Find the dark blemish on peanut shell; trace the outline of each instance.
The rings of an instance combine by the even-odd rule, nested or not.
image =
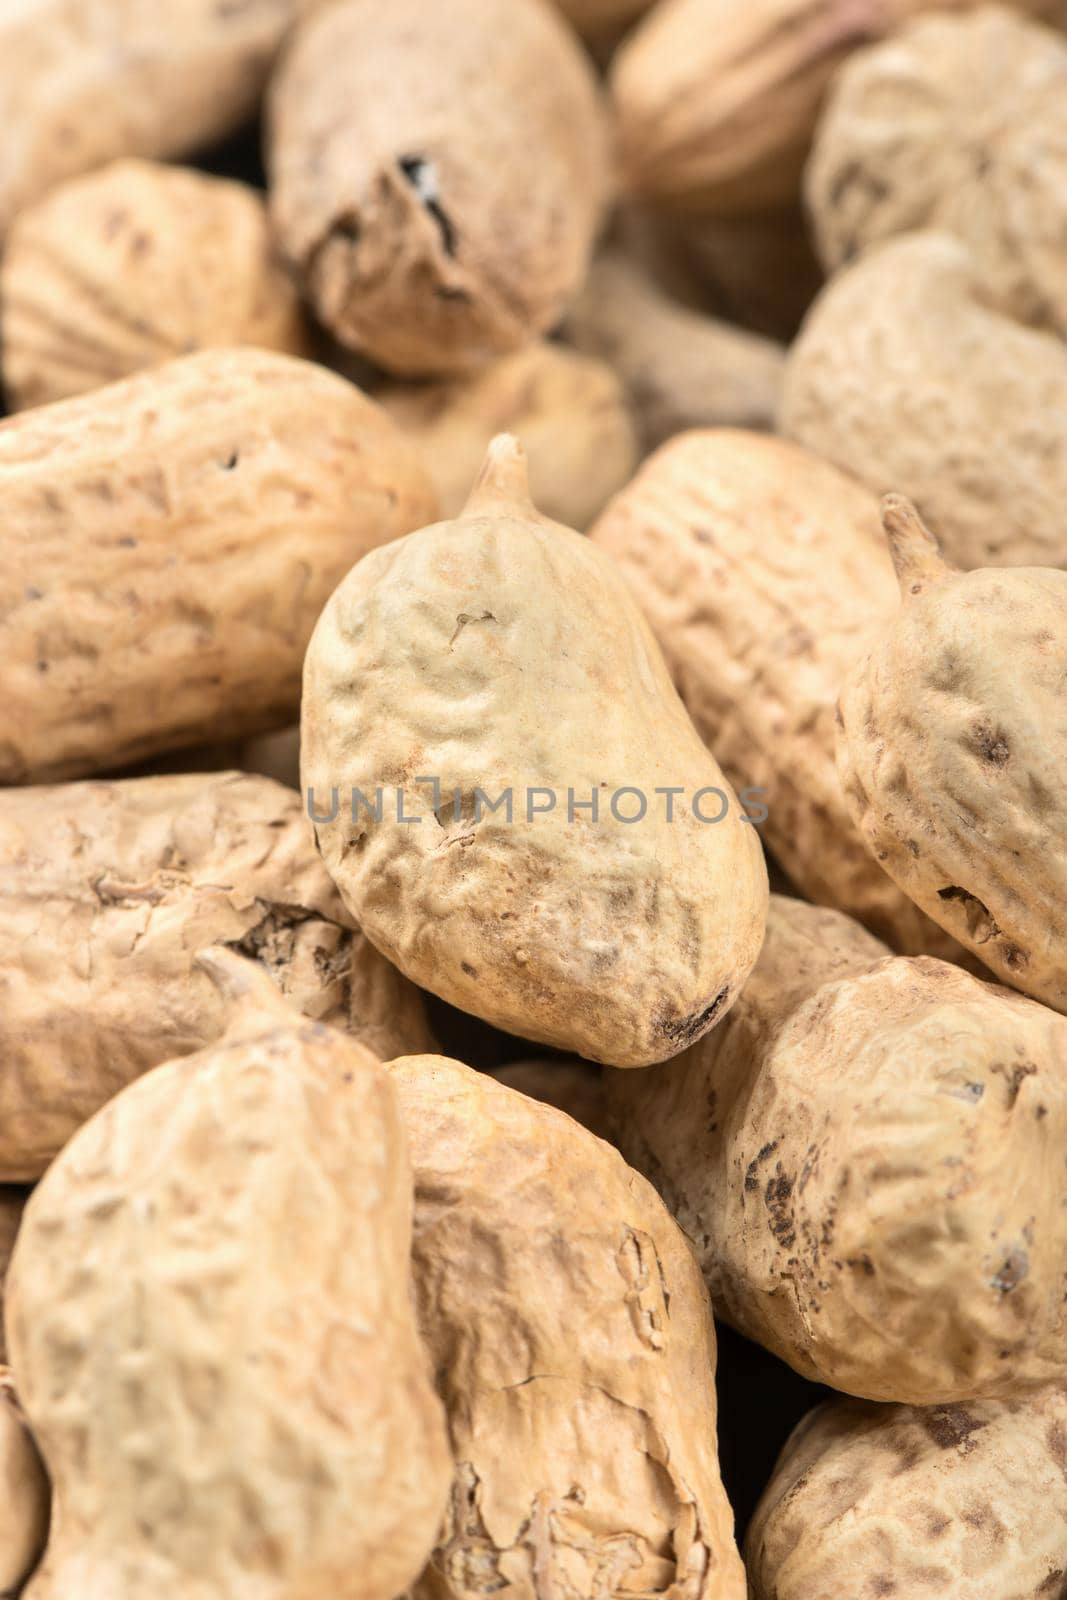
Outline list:
[[[885,1574],[878,1574],[873,1577],[871,1583],[871,1594],[878,1597],[890,1596],[896,1592],[897,1585],[895,1580]]]
[[[445,254],[452,259],[456,257],[458,240],[455,227],[441,203],[439,184],[436,169],[433,163],[422,155],[400,156],[398,164],[404,176],[416,191],[426,211],[437,224]]]
[[[1054,1569],[1038,1587],[1036,1594],[1051,1597],[1051,1600],[1063,1600],[1067,1595],[1067,1571],[1063,1569]]]
[[[996,767],[1003,767],[1011,757],[1010,745],[1002,730],[992,728],[988,723],[978,722],[972,730],[972,738],[975,749],[982,760]]]
[[[746,1192],[755,1192],[758,1188],[757,1168],[763,1161],[767,1160],[777,1147],[778,1139],[764,1145],[747,1167],[744,1182],[744,1188]]]
[[[1051,1456],[1063,1474],[1067,1477],[1067,1436],[1062,1425],[1058,1422],[1053,1422],[1046,1433],[1046,1442]]]
[[[998,1294],[1009,1294],[1021,1284],[1030,1269],[1030,1259],[1025,1250],[1009,1250],[1001,1265],[990,1280]]]
[[[796,1233],[790,1206],[795,1181],[782,1171],[781,1163],[777,1164],[775,1175],[768,1180],[764,1192],[764,1200],[768,1213],[768,1224],[772,1233],[782,1248],[789,1249],[795,1243]]]
[[[462,972],[473,978],[477,978],[477,969],[467,961],[464,960],[460,962]]]
[[[703,1035],[711,1027],[719,1013],[724,1009],[730,996],[730,987],[728,983],[716,996],[711,1003],[698,1011],[682,1018],[660,1015],[657,1019],[658,1029],[679,1051]]]
[[[987,1422],[976,1419],[963,1405],[942,1405],[928,1408],[919,1416],[920,1424],[936,1446],[943,1450],[958,1449],[964,1454],[970,1454],[978,1445],[973,1435],[988,1426]]]

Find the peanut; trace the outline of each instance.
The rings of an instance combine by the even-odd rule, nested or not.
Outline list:
[[[0,782],[16,783],[87,775],[165,750],[275,727],[296,714],[304,649],[319,611],[343,572],[366,550],[428,520],[435,500],[411,447],[375,405],[345,381],[305,361],[254,350],[204,351],[95,392],[22,414],[0,425],[0,496],[6,533],[0,552],[0,610],[5,620],[5,685],[0,717]]]
[[[760,844],[673,690],[657,646],[610,558],[592,543],[539,515],[529,501],[522,453],[505,435],[491,447],[482,476],[461,518],[421,531],[359,562],[326,606],[307,652],[302,706],[302,783],[314,800],[317,845],[347,904],[372,942],[410,978],[452,1003],[512,1032],[592,1058],[637,1066],[674,1054],[725,1016],[759,951],[768,888]],[[657,785],[683,790],[670,821]]]
[[[410,1287],[412,1177],[395,1093],[376,1058],[331,1028],[306,1020],[238,974],[250,990],[222,1041],[195,1056],[166,1064],[131,1084],[76,1134],[39,1184],[26,1209],[8,1280],[7,1333],[22,1400],[57,1493],[49,1547],[26,1600],[107,1594],[137,1600],[178,1593],[192,1600],[242,1596],[281,1600],[328,1594],[340,1600],[393,1600],[416,1576],[433,1544],[452,1475],[444,1423],[415,1326]],[[206,960],[223,975],[247,964],[225,951]]]
[[[584,277],[607,186],[606,129],[591,66],[565,23],[545,0],[392,0],[388,7],[344,0],[322,9],[298,30],[271,85],[268,139],[272,213],[278,238],[319,318],[337,338],[399,376],[447,376],[469,371],[549,330]]]
[[[146,1070],[217,1040],[224,1023],[223,1002],[195,959],[204,945],[223,943],[258,960],[296,1007],[314,1017],[346,1028],[374,1050],[425,1048],[428,1037],[419,995],[363,940],[308,840],[306,815],[296,794],[262,778],[229,772],[0,791],[0,1059],[0,1181],[35,1179],[79,1126],[121,1088]]]
[[[0,325],[5,393],[12,410],[42,404],[76,395],[201,348],[243,344],[303,355],[308,343],[295,291],[272,255],[264,202],[251,188],[194,171],[140,160],[123,160],[62,185],[20,214],[9,234],[0,271]]]
[[[564,1115],[443,1057],[410,1057],[389,1065],[408,1131],[415,1177],[414,1269],[420,1324],[442,1383],[456,1465],[451,1501],[429,1566],[414,1591],[414,1600],[472,1600],[490,1591],[517,1597],[554,1594],[692,1596],[694,1600],[742,1600],[745,1587],[715,1453],[714,1325],[693,1256],[651,1188],[629,1170],[615,1152]]]

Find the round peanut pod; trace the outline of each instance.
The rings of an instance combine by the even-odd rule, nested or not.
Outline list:
[[[1061,1176],[1067,1132],[1067,1020],[1032,1001],[929,957],[879,959],[878,944],[839,913],[777,900],[753,978],[721,1030],[655,1072],[606,1074],[613,1120],[624,1155],[653,1179],[696,1247],[717,1313],[807,1377],[860,1397],[925,1405],[1022,1395],[1037,1385],[1067,1379],[1067,1258]]]
[[[574,347],[611,364],[626,386],[646,450],[690,427],[725,425],[771,428],[777,413],[785,353],[776,343],[678,304],[661,291],[651,277],[621,251],[609,251],[595,261],[585,287],[564,321],[564,336]]]
[[[39,1559],[47,1537],[50,1506],[50,1488],[41,1460],[16,1398],[14,1382],[7,1367],[0,1363],[0,1595],[16,1597]]]
[[[48,1551],[26,1597],[182,1594],[193,1600],[243,1595],[278,1600],[328,1593],[340,1600],[394,1600],[416,1576],[433,1546],[452,1476],[446,1431],[413,1315],[410,1268],[412,1177],[396,1095],[379,1062],[358,1044],[266,997],[256,982],[223,1040],[199,1054],[162,1066],[129,1086],[82,1129],[54,1162],[27,1205],[8,1280],[7,1335],[23,1402],[57,1492]],[[216,972],[248,965],[224,951],[210,958]]]
[[[1063,1476],[1067,1462],[1067,1390],[1051,1385],[1013,1402],[986,1401],[923,1408],[834,1400],[816,1408],[793,1430],[750,1525],[745,1548],[751,1600],[838,1600],[844,1595],[937,1594],[979,1600],[1011,1600],[1017,1596],[1051,1597],[1061,1593],[1067,1573],[1067,1520],[1062,1511]]]
[[[628,37],[613,57],[611,83],[623,175],[630,192],[669,210],[699,216],[745,215],[794,203],[825,91],[842,64],[855,49],[890,33],[918,11],[971,8],[977,0],[887,0],[878,6],[849,4],[846,0],[703,0],[662,0]],[[1018,0],[1019,8],[1038,15],[1066,16],[1063,0]]]
[[[597,521],[590,536],[618,561],[651,626],[694,724],[736,789],[758,792],[767,814],[759,833],[796,888],[812,901],[848,912],[904,953],[931,953],[955,959],[964,952],[898,888],[872,855],[852,820],[835,765],[835,708],[840,687],[876,632],[895,613],[898,593],[873,494],[830,465],[785,440],[732,430],[703,430],[676,437],[655,453]]]
[[[784,433],[858,477],[879,495],[895,490],[912,497],[953,561],[963,566],[1067,566],[1067,532],[1062,511],[1067,495],[1067,454],[1062,445],[1060,419],[1067,410],[1067,345],[1054,335],[1024,326],[990,304],[978,270],[965,245],[945,233],[917,233],[881,243],[832,279],[813,307],[787,359],[780,422]]]
[[[768,882],[758,837],[683,710],[648,627],[610,558],[589,540],[540,516],[529,499],[523,457],[514,439],[504,435],[491,446],[483,474],[460,518],[425,529],[359,562],[328,602],[307,652],[302,707],[302,779],[323,860],[368,938],[413,981],[500,1028],[597,1060],[637,1066],[673,1055],[726,1014],[754,961],[762,938]]]
[[[5,7],[0,23],[0,121],[6,132],[0,159],[0,239],[16,214],[58,183],[120,156],[179,157],[225,136],[252,114],[277,47],[293,20],[312,0],[244,0],[238,5],[220,5],[217,0],[169,0],[165,8],[146,5],[140,0],[34,0]]]
[[[24,1187],[8,1184],[0,1184],[0,1366],[6,1361],[6,1344],[3,1322],[4,1283],[10,1258],[16,1239],[22,1213],[29,1191]]]
[[[5,679],[0,715],[0,784],[84,776],[170,749],[278,727],[298,710],[303,653],[321,606],[351,563],[370,548],[424,523],[434,514],[435,500],[414,450],[388,418],[353,385],[313,364],[276,353],[242,349],[201,352],[82,396],[17,415],[0,425],[0,493],[5,533],[0,555],[0,612],[4,617]]]
[[[820,253],[827,268],[836,269],[876,241],[924,227],[944,230],[962,238],[990,295],[1023,320],[1067,333],[1067,44],[1060,35],[1008,8],[990,5],[960,14],[939,13],[919,18],[881,44],[854,56],[835,79],[806,171],[805,189]]]
[[[0,327],[5,395],[11,410],[40,405],[90,390],[195,350],[226,345],[248,345],[302,354],[308,342],[294,286],[273,257],[264,201],[252,188],[187,169],[138,160],[123,160],[62,185],[20,214],[10,232],[0,267]]]
[[[527,455],[533,497],[547,516],[584,531],[608,500],[630,477],[639,459],[635,429],[623,384],[607,364],[550,343],[538,341],[468,377],[423,384],[387,384],[375,390],[374,398],[414,442],[434,484],[443,517],[459,515],[493,437],[504,430],[517,436]]]
[[[517,348],[552,327],[584,277],[607,188],[606,131],[591,65],[571,31],[546,0],[392,0],[386,8],[367,0],[341,0],[314,15],[297,32],[271,85],[268,146],[272,213],[277,237],[319,319],[340,340],[400,376],[454,376]]]
[[[843,685],[839,710],[838,766],[847,804],[868,846],[900,888],[1006,982],[1060,1011],[1067,1011],[1067,781],[1063,759],[1067,738],[1063,688],[1067,675],[1067,572],[1040,568],[984,569],[961,574],[942,560],[934,541],[908,502],[893,495],[885,500],[885,520],[904,602]]]
[[[414,1275],[420,1327],[440,1377],[456,1464],[452,1497],[433,1553],[413,1600],[476,1600],[490,1591],[517,1597],[550,1594],[692,1596],[694,1600],[743,1600],[745,1585],[716,1454],[715,1335],[707,1297],[691,1252],[650,1186],[628,1169],[616,1152],[563,1114],[446,1058],[413,1056],[389,1065],[408,1131],[415,1177]]]
[[[211,943],[225,944],[259,961],[296,1008],[355,1035],[374,1051],[426,1048],[429,1037],[420,995],[360,935],[311,845],[304,808],[296,794],[264,779],[231,772],[0,791],[0,1060],[0,1181],[36,1179],[79,1126],[121,1088],[150,1068],[216,1041],[225,1023],[224,1002],[196,962],[197,951]]]

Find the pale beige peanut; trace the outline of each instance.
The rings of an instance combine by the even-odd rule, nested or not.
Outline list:
[[[715,1338],[710,1309],[691,1251],[649,1185],[628,1169],[616,1152],[561,1113],[448,1059],[423,1056],[389,1064],[411,1143],[416,1195],[413,1261],[420,1326],[438,1371],[457,1465],[452,1496],[431,1561],[414,1591],[416,1600],[473,1600],[491,1590],[511,1600],[549,1593],[686,1596],[696,1600],[741,1600],[746,1590],[716,1455]]]
[[[611,559],[591,541],[540,516],[529,501],[523,457],[513,438],[493,443],[481,478],[460,518],[421,531],[361,561],[330,599],[308,650],[302,705],[302,785],[315,794],[315,834],[325,863],[365,933],[409,978],[463,1009],[521,1036],[598,1059],[636,1066],[676,1053],[726,1014],[754,961],[762,938],[767,882],[760,842],[673,690],[657,645]],[[662,785],[680,790],[669,812]]]
[[[1027,322],[1067,333],[1067,268],[1063,246],[1067,225],[1067,43],[1060,34],[1001,4],[920,17],[881,43],[854,56],[834,81],[805,174],[806,197],[822,259],[831,271],[880,240],[920,228],[939,228],[959,236],[968,246],[989,295]]]
[[[677,1059],[651,1071],[607,1075],[617,1136],[626,1157],[653,1178],[698,1251],[717,1313],[808,1377],[865,1398],[935,1405],[981,1398],[1014,1398],[1067,1376],[1067,1294],[1061,1176],[1067,1125],[1067,1019],[1032,1001],[929,957],[879,959],[883,948],[840,913],[773,898],[767,940],[752,979],[722,1028]]]
[[[991,1401],[921,1408],[832,1400],[804,1417],[784,1448],[749,1529],[745,1547],[751,1600],[839,1600],[843,1594],[935,1593],[984,1600],[1056,1595],[1067,1573],[1067,1521],[1061,1508],[1067,1439],[1067,1390],[1051,1385],[1013,1402]]]
[[[964,242],[942,231],[902,234],[876,245],[833,277],[816,300],[787,359],[779,424],[785,434],[859,478],[875,493],[901,492],[914,501],[953,561],[964,567],[1067,565],[1067,537],[1062,510],[1067,492],[1067,460],[1060,420],[1067,409],[1067,345],[1058,335],[1020,323],[991,298],[978,263]]]
[[[384,8],[370,0],[341,0],[322,9],[298,30],[272,82],[268,110],[268,154],[272,215],[278,240],[318,317],[339,340],[400,376],[445,376],[466,372],[549,331],[584,277],[608,188],[607,128],[591,63],[550,0],[393,0]]]
[[[1067,676],[1067,572],[1034,566],[958,571],[946,562],[912,506],[897,495],[884,502],[885,521],[900,583],[901,603],[841,687],[837,752],[842,786],[856,826],[896,884],[1006,982],[1061,1012],[1067,1012],[1067,717],[1063,689]]]
[[[303,355],[310,345],[295,290],[274,256],[263,200],[252,188],[188,169],[126,158],[63,184],[19,215],[9,234],[0,268],[0,328],[5,396],[11,410],[43,404],[78,394],[199,349],[242,344]]]
[[[135,1077],[173,1057],[196,1051],[219,1037],[226,1013],[216,988],[196,964],[203,946],[223,943],[256,959],[300,1011],[344,1029],[381,1054],[429,1046],[421,996],[362,937],[313,849],[305,813],[297,794],[264,778],[224,772],[0,791],[0,1181],[36,1179],[81,1123]]]
[[[0,511],[5,531],[0,557],[0,629],[6,666],[0,715],[0,783],[74,777],[121,766],[161,751],[276,727],[297,712],[303,652],[321,607],[341,576],[365,551],[429,520],[436,502],[414,450],[385,415],[353,385],[319,367],[282,354],[242,349],[203,351],[91,393],[18,415],[0,424]]]
[[[959,956],[963,952],[900,891],[872,855],[852,821],[835,765],[835,706],[841,686],[877,630],[895,611],[898,593],[873,494],[831,465],[785,440],[721,428],[688,432],[661,447],[597,520],[590,537],[618,561],[659,642],[686,709],[736,789],[759,789],[768,814],[759,831],[797,889],[813,901],[848,912],[903,952]]]
[[[412,1175],[396,1095],[379,1062],[357,1043],[290,1010],[253,967],[248,1001],[217,1045],[140,1077],[83,1127],[51,1167],[27,1207],[8,1281],[7,1329],[21,1397],[57,1492],[48,1550],[27,1597],[115,1595],[140,1600],[179,1590],[191,1600],[294,1600],[324,1592],[345,1600],[393,1600],[416,1577],[434,1542],[452,1476],[444,1420],[414,1321],[411,1286]],[[248,965],[225,951],[209,958],[215,972]]]

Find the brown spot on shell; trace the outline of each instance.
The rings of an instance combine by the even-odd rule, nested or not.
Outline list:
[[[969,1454],[976,1446],[977,1442],[973,1436],[988,1425],[985,1421],[978,1420],[964,1405],[942,1405],[931,1407],[924,1411],[919,1418],[921,1425],[935,1445],[942,1450],[958,1449],[964,1454]]]

